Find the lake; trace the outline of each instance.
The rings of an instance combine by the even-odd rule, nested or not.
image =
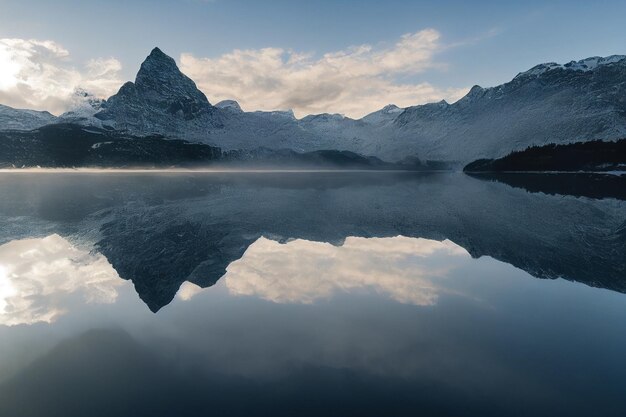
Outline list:
[[[582,193],[560,185],[559,177],[507,180],[475,178],[459,173],[367,172],[302,172],[210,172],[202,173],[60,172],[0,173],[0,416],[244,416],[253,415],[292,416],[557,416],[626,416],[626,202],[619,193],[602,194],[600,185]]]

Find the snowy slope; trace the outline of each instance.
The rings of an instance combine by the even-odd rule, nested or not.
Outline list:
[[[44,111],[40,111],[17,109],[2,105],[0,105],[0,130],[31,130],[55,122],[57,118],[48,112]]]
[[[492,88],[483,88],[476,86],[462,99],[450,105],[444,103],[410,107],[395,119],[391,140],[382,143],[383,147],[378,150],[381,156],[395,158],[414,153],[425,159],[446,159],[468,161],[480,158],[495,158],[534,145],[541,145],[549,143],[568,143],[595,139],[614,140],[626,137],[626,57],[592,58],[559,66],[555,64],[543,64],[516,76],[511,82]],[[381,142],[375,142],[364,148],[364,152],[375,148]]]

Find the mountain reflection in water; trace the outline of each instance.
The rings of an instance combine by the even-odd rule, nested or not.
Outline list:
[[[43,237],[56,233],[102,253],[122,278],[132,280],[137,292],[151,310],[157,311],[171,301],[184,281],[203,287],[213,285],[225,272],[228,265],[240,258],[249,246],[262,236],[281,242],[298,239],[341,245],[346,237],[418,237],[441,241],[447,239],[462,247],[475,257],[490,256],[513,265],[541,278],[563,278],[622,292],[626,291],[626,203],[612,199],[593,199],[531,193],[499,183],[482,181],[459,174],[375,173],[283,173],[188,174],[62,174],[52,175],[20,174],[0,176],[0,193],[7,198],[0,200],[0,243],[22,238]]]
[[[390,415],[494,416],[511,415],[623,416],[626,412],[626,344],[625,201],[543,194],[454,174],[361,173],[120,175],[73,174],[0,176],[0,295],[0,416],[183,416],[268,414],[277,416]]]
[[[132,287],[113,275],[99,255],[88,255],[57,236],[13,242],[0,247],[0,253],[29,253],[33,267],[19,259],[21,275],[10,274],[14,290],[27,290],[26,299],[50,301],[60,315],[29,325],[0,326],[0,416],[48,416],[251,415],[263,410],[272,415],[414,415],[417,411],[429,414],[463,416],[552,415],[587,416],[601,409],[606,416],[620,416],[626,408],[623,386],[626,379],[626,335],[621,331],[626,315],[625,295],[560,280],[537,280],[521,270],[488,257],[475,259],[454,243],[403,237],[365,239],[348,237],[342,246],[299,240],[282,243],[262,238],[252,244],[241,259],[229,265],[225,277],[209,290],[185,283],[171,304],[155,315],[140,303]],[[53,280],[58,286],[30,285],[43,255],[52,260],[46,276],[69,274],[67,280]],[[92,286],[73,278],[78,260],[83,276],[96,278],[97,293],[110,297],[90,297]],[[50,244],[62,248],[54,252],[44,248]],[[12,272],[19,271],[4,257]],[[41,303],[27,305],[41,311]],[[61,253],[71,254],[65,263]],[[11,318],[15,309],[3,313]]]

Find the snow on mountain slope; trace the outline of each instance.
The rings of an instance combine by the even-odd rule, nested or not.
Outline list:
[[[213,106],[192,80],[181,72],[172,58],[156,47],[142,64],[135,81],[124,84],[117,94],[104,101],[95,101],[85,92],[81,98],[84,102],[58,119],[46,112],[24,111],[0,106],[0,129],[31,129],[59,121],[112,128],[138,136],[161,134],[168,138],[189,140],[218,146],[224,150],[265,148],[274,149],[290,149],[301,152],[329,149],[350,151],[394,161],[416,156],[423,160],[440,160],[466,162],[481,158],[496,158],[533,145],[598,140],[614,140],[626,137],[626,56],[594,57],[561,65],[553,63],[541,64],[519,74],[510,82],[491,88],[473,87],[467,95],[451,105],[444,101],[402,109],[391,104],[358,120],[335,114],[310,115],[298,120],[291,111],[265,111],[243,112],[236,101],[226,100]]]
[[[451,105],[444,101],[401,109],[392,104],[357,121],[335,114],[310,115],[299,120],[285,112],[241,112],[235,101],[224,101],[214,108],[190,79],[181,73],[172,59],[156,48],[142,65],[135,84],[128,83],[104,105],[104,110],[96,115],[105,122],[137,134],[158,133],[220,146],[224,149],[289,148],[298,151],[325,149],[347,150],[392,161],[415,155],[423,159],[469,161],[480,158],[493,158],[533,145],[604,139],[610,140],[626,136],[626,58],[622,56],[595,57],[562,65],[550,63],[537,66],[515,77],[511,82],[492,88],[474,87],[464,98]]]
[[[17,109],[0,104],[0,130],[33,130],[48,124],[53,123],[58,119],[55,116],[46,111],[40,111]]]
[[[71,123],[101,127],[102,124],[100,120],[94,117],[103,107],[106,101],[98,98],[82,88],[78,88],[74,93],[71,106],[69,110],[60,116],[58,122],[67,123]]]
[[[238,102],[234,100],[223,100],[216,104],[215,107],[222,109],[227,109],[232,111],[236,113],[240,113],[243,112]]]
[[[399,107],[393,104],[389,104],[381,109],[364,116],[361,120],[369,124],[381,125],[392,121],[396,119],[405,109]]]
[[[615,57],[602,58],[593,58],[559,66],[544,64],[519,75],[510,82],[493,88],[474,87],[464,98],[453,104],[430,104],[408,108],[394,120],[390,140],[368,144],[361,151],[366,153],[377,148],[380,157],[392,159],[415,153],[424,159],[441,159],[467,161],[483,158],[501,157],[513,151],[536,145],[567,143],[597,139],[614,140],[626,137],[626,59]]]
[[[537,65],[529,70],[521,73],[516,76],[516,78],[521,77],[538,76],[550,71],[558,69],[576,71],[591,71],[601,66],[605,65],[618,63],[626,59],[626,55],[613,55],[606,57],[592,57],[577,61],[572,61],[566,64],[560,64],[552,62]]]

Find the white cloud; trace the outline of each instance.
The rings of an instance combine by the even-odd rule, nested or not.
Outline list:
[[[436,53],[444,48],[440,42],[440,33],[433,29],[426,29],[416,33],[403,35],[392,47],[376,48],[370,45],[364,45],[326,54],[320,57],[277,48],[267,48],[256,50],[236,50],[216,58],[198,58],[190,54],[182,54],[180,60],[182,71],[196,81],[198,85],[214,102],[226,99],[235,99],[247,110],[293,109],[298,116],[323,112],[338,112],[353,117],[359,117],[391,103],[401,106],[406,106],[445,99],[454,101],[466,93],[468,89],[440,89],[426,82],[418,83],[408,83],[398,82],[398,76],[412,75],[434,68],[445,68],[434,60]]]
[[[121,65],[119,61],[113,58],[99,58],[91,60],[82,68],[78,69],[72,65],[69,51],[59,44],[48,40],[0,39],[0,103],[15,107],[50,111],[57,114],[67,110],[75,89],[81,87],[99,97],[107,97],[116,92],[122,82],[120,75]]]
[[[442,242],[424,239],[416,239],[399,236],[394,238],[347,238],[342,246],[336,246],[326,243],[296,240],[283,244],[262,237],[248,248],[243,257],[229,265],[223,283],[232,294],[254,296],[277,303],[300,303],[309,304],[321,299],[327,299],[338,293],[354,291],[373,291],[390,297],[399,302],[425,306],[434,304],[443,290],[444,279],[454,270],[471,258],[465,250],[449,241]]]
[[[185,281],[178,290],[177,295],[178,298],[184,301],[187,301],[191,299],[196,295],[203,292],[205,289],[191,282]]]
[[[73,298],[78,296],[80,302],[97,303],[113,303],[119,294],[117,288],[125,284],[104,256],[76,248],[68,241],[57,235],[52,235],[42,239],[28,239],[13,241],[0,246],[0,325],[32,324],[39,322],[52,322],[71,308]]]
[[[426,29],[415,33],[405,35],[392,45],[383,46],[361,45],[318,56],[279,48],[266,48],[254,50],[235,50],[215,58],[204,58],[182,53],[180,60],[181,69],[194,80],[213,102],[225,99],[235,99],[247,110],[293,109],[299,117],[313,113],[336,112],[357,118],[391,103],[402,107],[441,100],[455,101],[467,92],[467,88],[439,88],[427,82],[406,82],[407,78],[431,69],[445,69],[445,65],[435,61],[436,54],[445,49],[439,32],[433,29]],[[76,88],[82,88],[102,99],[116,93],[123,82],[121,75],[121,64],[116,58],[95,58],[77,67],[72,61],[70,52],[58,43],[48,40],[0,39],[0,103],[15,107],[50,111],[58,115],[72,106],[72,95]]]

